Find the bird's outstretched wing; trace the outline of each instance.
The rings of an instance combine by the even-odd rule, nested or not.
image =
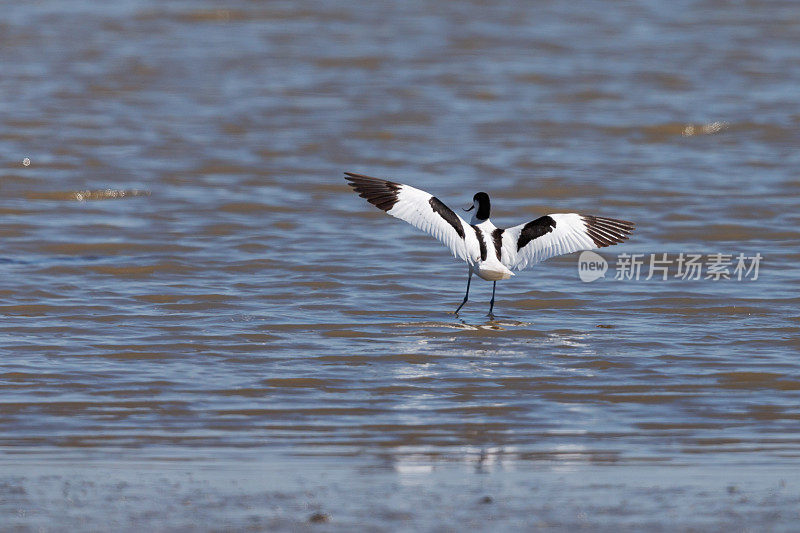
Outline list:
[[[470,226],[464,220],[434,196],[426,192],[404,184],[353,173],[345,172],[345,178],[355,191],[369,202],[390,215],[405,221],[431,235],[447,246],[456,257],[468,262],[467,238],[476,238],[473,232],[466,232]]]
[[[594,249],[621,243],[627,239],[635,227],[635,223],[615,219],[570,213],[546,215],[530,222],[503,230],[494,240],[502,243],[501,262],[511,269],[520,270],[549,258],[578,251]]]

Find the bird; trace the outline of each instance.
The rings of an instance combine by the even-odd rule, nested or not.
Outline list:
[[[633,222],[611,218],[573,213],[558,213],[545,215],[523,224],[507,228],[498,228],[490,221],[491,203],[488,193],[479,192],[474,195],[472,206],[463,210],[473,212],[469,223],[430,193],[402,183],[345,171],[345,179],[358,195],[390,215],[405,221],[438,239],[457,257],[468,264],[468,279],[464,299],[455,311],[456,316],[468,300],[472,274],[494,283],[488,316],[493,317],[497,281],[508,279],[515,275],[514,270],[519,271],[552,257],[584,250],[590,250],[619,244],[628,239],[635,227]]]

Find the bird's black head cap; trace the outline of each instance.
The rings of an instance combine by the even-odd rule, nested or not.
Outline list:
[[[487,193],[483,192],[479,192],[474,195],[473,200],[474,203],[477,207],[477,212],[475,213],[475,217],[480,220],[487,220],[490,216],[490,199]]]

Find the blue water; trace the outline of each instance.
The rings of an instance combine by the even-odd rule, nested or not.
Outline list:
[[[800,458],[797,265],[800,34],[794,2],[565,3],[356,3],[334,6],[303,2],[205,4],[124,1],[110,4],[44,2],[5,6],[0,29],[0,216],[0,516],[11,529],[75,529],[400,529],[583,528],[792,530],[799,491],[790,477]],[[604,278],[587,283],[578,277],[578,254],[555,258],[498,285],[495,320],[486,317],[491,286],[477,279],[460,317],[451,314],[463,297],[467,272],[439,243],[359,199],[342,180],[344,170],[385,177],[429,191],[457,211],[479,190],[491,194],[496,225],[513,226],[549,213],[575,212],[633,220],[638,226],[629,243],[598,251],[610,266]],[[645,263],[663,253],[762,257],[757,280],[681,280],[673,260],[666,279],[614,279],[623,254],[642,254]],[[458,502],[458,511],[430,511],[425,502]],[[329,514],[327,525],[306,523],[317,510]],[[64,486],[84,486],[81,504]]]

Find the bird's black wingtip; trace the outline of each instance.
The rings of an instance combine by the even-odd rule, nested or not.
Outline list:
[[[587,233],[597,247],[605,247],[621,243],[627,240],[636,227],[635,223],[628,221],[603,217],[585,215],[581,217],[585,225]]]
[[[402,185],[394,182],[351,172],[345,172],[345,179],[351,187],[370,203],[385,211],[391,210],[398,201],[398,194]]]

